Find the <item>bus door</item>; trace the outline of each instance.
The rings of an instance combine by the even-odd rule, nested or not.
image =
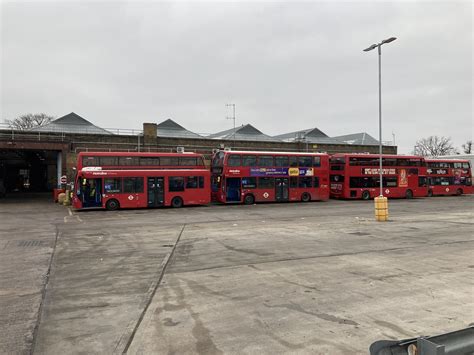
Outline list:
[[[225,182],[226,192],[226,202],[240,202],[241,200],[241,178],[226,178],[226,184]]]
[[[83,208],[94,207],[102,207],[102,179],[99,178],[93,179],[82,178],[81,181],[81,185],[78,197],[81,199]]]
[[[289,179],[287,178],[275,178],[275,200],[278,202],[288,201],[289,199],[289,188],[288,190],[289,183]]]
[[[158,207],[164,205],[164,177],[148,177],[147,185],[148,197],[148,207]]]

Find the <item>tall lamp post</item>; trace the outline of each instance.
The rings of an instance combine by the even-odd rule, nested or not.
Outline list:
[[[235,115],[235,104],[226,104],[226,107],[232,107],[233,109],[233,116],[231,117],[225,117],[228,119],[232,119],[233,121],[233,146],[235,149],[235,124],[236,120]]]
[[[381,45],[389,43],[394,41],[398,38],[394,37],[389,38],[384,40],[377,44],[373,44],[369,47],[362,51],[368,52],[376,48],[378,49],[378,63],[379,85],[379,160],[380,194],[381,198],[383,195],[383,184],[382,177],[383,179],[382,166],[382,121],[381,98]]]

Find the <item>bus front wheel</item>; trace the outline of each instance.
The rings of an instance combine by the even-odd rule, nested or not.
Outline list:
[[[179,208],[183,206],[183,200],[179,197],[174,197],[171,202],[172,207],[175,208]]]
[[[112,200],[108,200],[106,204],[106,209],[110,211],[112,211],[116,210],[120,208],[120,206],[119,202],[115,199],[110,199]]]
[[[456,192],[456,196],[457,194],[458,196],[463,194],[463,190],[459,188],[458,188]]]
[[[366,190],[362,192],[362,199],[365,200],[369,200],[370,198],[370,192]]]
[[[246,195],[245,194],[244,200],[244,204],[246,205],[250,205],[254,204],[255,200],[254,196],[250,194]]]
[[[309,202],[311,199],[311,197],[309,193],[306,192],[302,194],[301,199],[302,202]]]
[[[406,193],[406,199],[411,199],[413,198],[413,194],[412,190],[407,190]]]

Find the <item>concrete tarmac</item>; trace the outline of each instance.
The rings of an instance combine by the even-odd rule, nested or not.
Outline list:
[[[10,282],[31,284],[36,297],[20,315],[15,309],[22,308],[24,294],[11,287],[1,293],[2,311],[1,330],[8,329],[14,318],[19,332],[31,340],[21,342],[14,332],[6,333],[11,340],[2,341],[2,352],[33,349],[40,354],[87,353],[126,353],[134,354],[163,353],[189,354],[258,353],[366,354],[371,343],[381,339],[401,339],[456,330],[474,322],[474,244],[472,210],[473,196],[389,201],[390,222],[374,222],[373,202],[354,201],[197,207],[173,209],[74,212],[46,201],[41,209],[30,209],[21,226],[25,231],[42,225],[49,242],[42,255],[23,255],[21,250],[7,247],[10,259],[0,261],[2,269],[9,263]],[[36,265],[38,272],[23,282],[17,265]],[[1,232],[12,233],[19,221],[9,217]],[[47,270],[57,234],[57,241],[46,287],[41,271]],[[8,215],[22,214],[16,205],[9,204]],[[10,243],[18,243],[20,233],[9,237]],[[36,316],[42,299],[41,317]],[[4,213],[6,205],[1,203],[0,212]]]

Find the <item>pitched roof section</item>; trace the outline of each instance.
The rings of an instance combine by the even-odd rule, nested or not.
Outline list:
[[[171,119],[167,119],[157,125],[157,137],[182,138],[203,138],[198,134],[190,131],[186,129]]]
[[[302,130],[288,133],[275,136],[277,138],[287,142],[306,142],[311,143],[332,144],[342,144],[344,143],[334,138],[329,137],[323,132],[317,128],[311,128]]]
[[[347,144],[356,145],[378,145],[379,141],[374,138],[367,133],[365,132],[360,132],[362,133],[358,133],[340,136],[334,137],[334,138]]]
[[[246,124],[235,128],[235,140],[254,141],[281,141],[280,139],[273,137],[267,135],[263,133],[250,124]],[[213,134],[209,135],[208,138],[226,140],[234,140],[234,128],[227,130],[223,131]]]
[[[51,132],[65,133],[84,134],[95,134],[112,135],[112,133],[93,124],[82,117],[73,112],[61,117],[47,124],[37,127],[31,129],[32,131]]]

